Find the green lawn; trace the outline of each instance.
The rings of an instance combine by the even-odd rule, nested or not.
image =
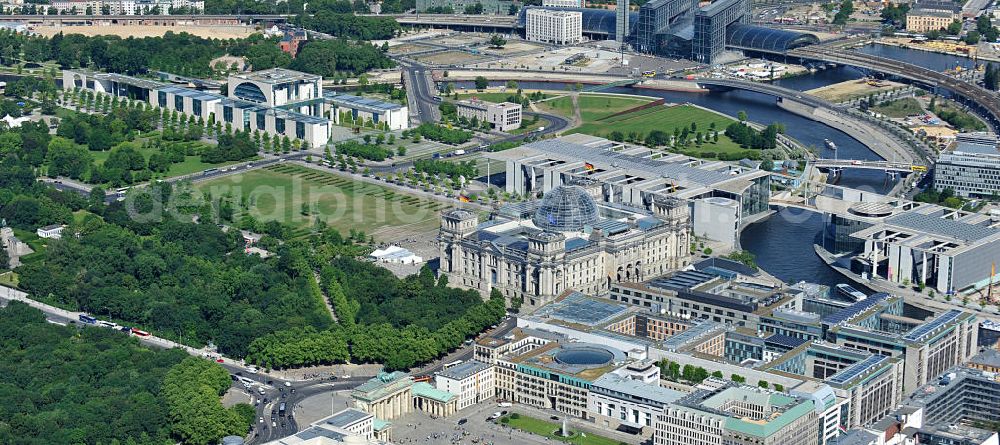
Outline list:
[[[0,273],[0,285],[4,285],[10,287],[17,287],[19,282],[19,278],[17,274],[12,271],[7,271],[9,272]]]
[[[591,94],[581,94],[578,99],[580,110],[581,119],[586,123],[651,102],[655,99],[622,96]],[[540,110],[572,118],[574,113],[571,97],[565,96],[536,104]]]
[[[514,418],[507,416],[500,420],[509,426],[527,432],[548,438],[576,445],[619,445],[625,442],[618,441],[605,437],[577,431],[571,431],[572,436],[568,438],[557,436],[553,433],[562,426],[559,424],[537,419],[526,416],[522,414],[518,414],[518,418]]]
[[[370,234],[383,229],[394,229],[394,234],[423,232],[435,229],[439,223],[439,212],[450,206],[442,202],[414,196],[399,191],[298,165],[281,164],[217,179],[198,184],[197,188],[214,196],[222,196],[231,193],[243,196],[250,206],[252,215],[263,221],[277,220],[296,227],[296,235],[304,235],[316,219],[323,219],[328,226],[336,228],[345,233],[352,229],[361,229]],[[309,216],[302,214],[303,206],[308,202],[313,210]]]
[[[892,101],[878,105],[871,110],[885,115],[891,118],[904,118],[908,116],[924,114],[925,112],[919,101],[914,98],[910,97]]]
[[[690,105],[654,107],[598,121],[587,122],[567,133],[581,133],[604,137],[608,137],[612,131],[618,131],[626,135],[633,131],[644,137],[650,130],[657,129],[673,134],[674,128],[690,127],[692,122],[696,124],[697,131],[708,133],[712,122],[720,134],[718,142],[705,142],[701,147],[697,147],[692,143],[689,148],[683,149],[682,153],[692,156],[701,157],[706,153],[734,153],[744,151],[739,145],[733,142],[723,134],[726,127],[735,121],[721,115]]]
[[[215,164],[202,162],[199,155],[186,156],[183,162],[172,164],[168,172],[162,175],[157,174],[155,177],[160,178],[168,178],[186,175],[199,172],[211,168],[222,167],[238,163],[238,161],[231,161]],[[104,163],[110,155],[111,151],[90,151],[96,165],[100,165]],[[150,155],[159,151],[159,149],[152,147],[139,147],[138,150],[148,161]],[[188,141],[190,142],[172,142],[188,146],[205,145],[201,142]]]

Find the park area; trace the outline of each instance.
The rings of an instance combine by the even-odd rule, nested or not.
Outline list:
[[[523,414],[514,413],[500,418],[500,423],[504,424],[510,427],[550,439],[576,445],[621,445],[623,442],[615,440],[605,437],[580,431],[573,428],[569,428],[569,437],[564,437],[556,434],[560,429],[562,425],[556,423],[537,419],[523,415]]]
[[[677,129],[692,128],[692,123],[696,132],[705,132],[705,142],[700,145],[692,144],[680,150],[683,154],[696,157],[714,158],[721,154],[737,154],[747,150],[731,140],[724,134],[726,127],[736,121],[723,115],[692,105],[666,105],[635,109],[652,102],[649,98],[622,96],[581,94],[577,101],[577,111],[571,97],[567,96],[539,103],[539,108],[545,111],[573,118],[578,113],[580,125],[566,133],[582,133],[612,139],[612,133],[616,132],[626,137],[633,134],[640,143],[651,130],[658,130],[671,134]],[[715,131],[719,132],[718,142],[708,135]]]
[[[207,169],[223,167],[237,163],[240,161],[230,161],[218,163],[207,163],[202,161],[200,155],[186,155],[183,162],[171,164],[166,173],[156,175],[157,177],[170,178],[189,175],[203,171]],[[208,145],[201,142],[195,141],[188,141],[184,142],[164,142],[163,148],[159,148],[148,146],[142,146],[139,143],[131,144],[147,161],[153,154],[166,150],[166,146],[176,144],[183,147],[185,151],[197,153],[202,151]],[[102,165],[109,157],[112,150],[104,151],[90,151],[95,165]]]
[[[306,235],[314,221],[320,220],[344,233],[360,228],[377,237],[381,231],[391,231],[396,238],[408,233],[416,235],[437,229],[439,222],[439,212],[449,206],[442,202],[415,196],[370,183],[300,165],[284,163],[199,183],[197,188],[215,198],[231,194],[242,197],[248,204],[251,215],[262,221],[276,220],[294,227],[293,237]]]
[[[108,35],[116,35],[124,38],[131,37],[139,38],[150,37],[159,37],[169,32],[178,33],[186,33],[200,37],[214,39],[234,39],[245,38],[258,31],[253,26],[208,26],[186,25],[159,26],[137,25],[88,25],[66,26],[52,26],[40,25],[32,28],[32,32],[46,37],[51,37],[57,34],[79,34],[87,36]]]

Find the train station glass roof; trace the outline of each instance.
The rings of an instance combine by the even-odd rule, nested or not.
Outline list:
[[[795,48],[819,43],[819,39],[814,34],[769,28],[758,26],[742,24],[732,24],[727,29],[727,46],[753,50],[757,50],[769,52],[785,52]]]

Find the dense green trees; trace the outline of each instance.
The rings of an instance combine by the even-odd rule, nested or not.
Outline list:
[[[252,407],[248,418],[245,409],[236,407],[226,409],[221,405],[220,396],[231,386],[231,380],[228,372],[216,363],[196,357],[187,357],[168,371],[164,378],[162,391],[171,423],[171,430],[183,443],[197,445],[213,445],[219,443],[220,439],[227,435],[244,436],[253,420]]]
[[[367,41],[372,40],[383,40],[393,38],[400,30],[400,24],[390,17],[355,16],[349,13],[342,13],[325,9],[319,11],[312,15],[299,15],[294,21],[304,28],[321,32],[342,38]]]
[[[744,122],[736,122],[726,126],[725,135],[735,142],[746,148],[761,149],[772,149],[776,147],[778,134],[784,132],[779,124],[770,124],[764,130],[760,131],[754,129]]]
[[[338,325],[326,331],[312,329],[278,332],[255,340],[250,347],[247,360],[266,366],[283,367],[346,362],[347,361],[381,363],[390,369],[406,369],[433,359],[457,347],[466,339],[500,320],[506,312],[504,298],[497,293],[484,303],[475,292],[448,288],[443,280],[435,281],[429,269],[425,268],[418,274],[399,280],[387,270],[372,264],[347,258],[338,258],[321,272],[323,287],[337,314]]]
[[[287,67],[326,76],[339,72],[360,73],[370,69],[392,67],[392,63],[381,51],[367,43],[336,40],[310,42],[301,49],[307,57],[294,60],[287,54],[280,51],[276,38],[266,38],[258,33],[243,39],[207,39],[184,33],[167,32],[163,37],[128,38],[124,39],[116,36],[99,36],[89,37],[77,34],[57,35],[49,39],[0,31],[0,64],[9,65],[19,61],[16,57],[4,58],[4,53],[17,54],[23,52],[25,61],[32,62],[57,61],[62,68],[89,68],[111,72],[137,75],[159,70],[182,75],[206,77],[214,74],[216,68],[210,65],[212,60],[225,55],[246,57],[249,65],[255,70],[277,67]],[[324,15],[308,18],[336,36],[365,40],[391,37],[400,26],[391,18],[342,16],[337,14],[325,27]],[[16,89],[33,87],[19,84]]]
[[[42,313],[19,302],[13,302],[0,310],[0,395],[0,443],[32,445],[67,444],[171,444],[176,442],[171,434],[172,428],[162,390],[162,382],[169,369],[187,356],[181,350],[153,350],[139,346],[138,342],[118,332],[93,328],[80,330],[46,323]],[[212,402],[219,405],[217,396]]]
[[[131,216],[123,202],[106,207],[102,214],[106,222],[92,221],[78,237],[67,237],[51,243],[45,261],[26,265],[19,269],[22,288],[38,298],[144,327],[163,337],[178,339],[190,344],[203,344],[212,340],[224,354],[243,356],[248,344],[256,337],[281,329],[326,328],[332,322],[324,306],[309,293],[308,284],[312,277],[295,258],[302,257],[301,248],[286,244],[279,249],[280,261],[270,261],[242,254],[243,242],[238,231],[223,232],[213,224],[195,224],[171,220],[164,215],[163,221],[145,221],[156,216],[153,195],[159,203],[172,193],[166,185],[149,186],[149,193],[136,196]]]
[[[342,72],[358,74],[374,69],[382,69],[394,66],[393,62],[389,59],[376,47],[368,43],[351,43],[345,40],[321,40],[308,42],[300,49],[298,55],[288,68],[320,75],[327,77],[333,77]]]
[[[854,6],[852,0],[844,0],[840,3],[838,11],[835,15],[832,23],[838,25],[845,25],[854,11]]]
[[[359,158],[378,162],[383,161],[387,158],[392,156],[393,151],[387,148],[374,144],[361,143],[356,141],[347,141],[336,144],[335,148],[336,154],[346,156]]]
[[[416,133],[425,138],[440,142],[451,144],[462,144],[469,141],[472,137],[472,132],[459,129],[452,129],[441,125],[430,123],[423,123],[416,128],[411,130],[411,133]]]
[[[897,29],[905,29],[906,25],[906,16],[910,9],[908,4],[902,3],[904,4],[890,4],[884,7],[881,12],[881,19],[888,25],[890,25]]]

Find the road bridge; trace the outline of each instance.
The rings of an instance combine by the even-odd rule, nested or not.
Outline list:
[[[818,159],[810,162],[815,166],[819,168],[840,169],[864,169],[890,171],[902,172],[907,173],[919,171],[927,171],[927,167],[922,165],[903,162],[881,161],[838,159]]]
[[[710,89],[738,89],[751,91],[774,96],[780,100],[789,99],[814,107],[821,108],[839,109],[839,106],[823,99],[797,90],[782,87],[768,83],[747,81],[731,79],[699,79],[695,81],[700,87]]]
[[[786,54],[800,59],[823,61],[852,66],[875,71],[911,81],[927,87],[937,92],[945,91],[951,93],[956,100],[979,112],[994,129],[1000,128],[1000,100],[995,93],[987,90],[971,82],[909,63],[843,49],[820,46],[795,48]]]

